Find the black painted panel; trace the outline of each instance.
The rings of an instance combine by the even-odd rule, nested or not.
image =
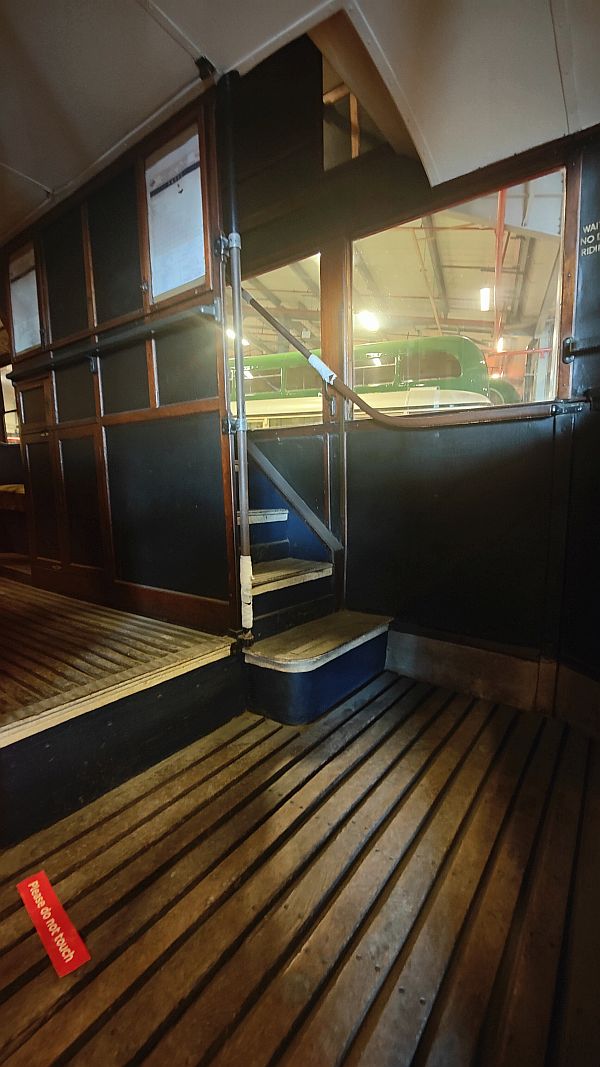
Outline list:
[[[73,364],[55,371],[55,381],[58,415],[58,419],[62,422],[95,417],[94,377],[90,367],[90,361],[86,359],[81,362]]]
[[[88,200],[88,214],[93,268],[97,321],[101,323],[141,308],[142,303],[135,171],[131,169],[120,173],[93,195]]]
[[[110,413],[149,408],[149,393],[145,342],[141,342],[118,351],[111,352],[101,357],[100,364],[104,412]]]
[[[58,219],[43,232],[43,242],[52,338],[56,340],[84,330],[87,326],[87,302],[80,211],[77,207]]]
[[[20,445],[0,443],[0,484],[18,483],[23,482],[23,467]]]
[[[236,146],[239,209],[242,231],[269,205],[281,202],[306,188],[322,172],[322,59],[319,51],[306,36],[301,36],[258,65],[240,80],[235,101],[234,141]]]
[[[368,431],[348,434],[348,606],[396,615],[399,627],[410,632],[444,633],[530,649],[539,648],[543,623],[545,578],[548,554],[553,448],[553,420],[410,432]]]
[[[159,401],[162,405],[212,397],[218,395],[216,363],[217,357],[217,332],[214,324],[199,319],[194,324],[176,328],[171,332],[163,334],[156,339],[156,355]]]
[[[44,390],[43,386],[24,389],[21,395],[22,399],[22,404],[23,420],[25,424],[46,424],[46,414]]]
[[[61,441],[61,448],[71,562],[98,566],[102,564],[101,522],[98,497],[98,485],[94,441],[92,437],[68,438]]]
[[[57,511],[53,467],[49,443],[45,441],[28,443],[27,448],[29,471],[29,490],[31,494],[34,516],[34,547],[36,555],[53,559],[59,559],[57,520]]]
[[[316,514],[324,521],[324,479],[323,436],[314,436],[261,438],[255,442],[257,446]]]
[[[80,716],[0,750],[0,806],[3,816],[0,826],[0,845],[12,844],[80,808],[102,794],[215,729],[244,710],[244,698],[241,659],[229,657]]]
[[[571,476],[571,489],[561,658],[576,670],[600,678],[600,553],[598,549],[598,531],[600,527],[600,411],[576,416],[574,433]],[[600,339],[600,140],[584,149],[582,161],[581,199],[579,229],[578,268],[574,334],[577,339]],[[576,357],[573,369],[574,392],[581,396],[588,389],[600,388],[600,354]],[[584,228],[598,226],[597,230]]]
[[[220,426],[217,412],[192,416],[115,426],[107,429],[108,460],[114,543],[118,577],[131,582],[204,596],[226,599],[228,594],[227,558],[220,448]]]

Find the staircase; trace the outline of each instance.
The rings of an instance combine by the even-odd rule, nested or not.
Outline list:
[[[319,716],[383,670],[385,663],[389,618],[342,609],[344,552],[342,544],[255,445],[249,445],[250,535],[253,570],[254,643],[245,652],[249,709],[285,723],[306,723]]]

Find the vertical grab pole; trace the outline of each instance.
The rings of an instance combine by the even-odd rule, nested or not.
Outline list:
[[[233,71],[222,76],[217,87],[220,105],[221,145],[221,160],[224,177],[224,203],[229,232],[228,241],[234,339],[237,421],[236,437],[238,466],[238,499],[239,515],[241,622],[244,640],[251,640],[253,621],[252,588],[252,565],[250,551],[247,430],[245,403],[242,300],[241,275],[241,240],[239,232],[237,200],[235,181],[235,155],[233,131],[233,91],[235,83],[239,80],[239,72]]]

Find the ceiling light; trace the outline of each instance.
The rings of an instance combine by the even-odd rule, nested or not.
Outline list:
[[[249,340],[243,337],[242,340],[242,346],[245,347],[249,347],[250,343]]]
[[[486,312],[490,310],[491,302],[491,291],[490,287],[482,287],[480,290],[480,308],[482,312]]]
[[[365,309],[360,311],[356,316],[359,323],[363,328],[370,332],[374,332],[380,329],[380,321],[377,315],[373,312]]]
[[[226,332],[226,336],[231,340],[235,340],[235,333],[233,329],[227,327]]]
[[[504,352],[504,339],[503,337],[499,337],[496,343],[496,349],[498,353],[500,353]]]
[[[248,367],[244,368],[244,375],[245,379],[253,379],[253,375],[252,371]]]

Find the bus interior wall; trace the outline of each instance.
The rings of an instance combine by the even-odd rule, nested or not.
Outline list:
[[[597,672],[598,640],[592,622],[600,586],[600,564],[592,542],[598,516],[596,460],[599,438],[596,413],[560,414],[538,421],[488,422],[466,427],[395,433],[363,425],[343,429],[342,404],[325,425],[256,433],[255,441],[315,512],[347,539],[347,605],[393,615],[397,630],[501,650],[534,660],[561,660],[591,677]],[[76,371],[55,371],[59,418],[52,428],[57,440],[90,437],[78,460],[77,478],[97,477],[101,523],[115,524],[110,545],[117,549],[116,580],[139,587],[137,604],[153,607],[143,589],[162,587],[153,610],[189,622],[189,595],[206,602],[200,624],[222,631],[235,624],[235,574],[230,442],[222,435],[218,416],[224,414],[224,383],[212,374],[198,386],[187,363],[175,400],[183,406],[165,421],[120,412],[118,399],[100,421],[97,379],[85,363]],[[241,79],[236,131],[244,270],[247,275],[414,215],[563,163],[575,149],[557,144],[432,192],[420,164],[383,146],[325,174],[322,168],[320,55],[303,37]],[[30,486],[40,492],[30,520],[30,537],[44,540],[36,579],[57,583],[69,507],[77,513],[77,479],[54,495],[48,481],[58,462],[41,419],[25,427]],[[70,207],[44,227],[48,269],[74,273],[81,258],[80,238]],[[600,256],[580,257],[576,303],[576,332],[589,337],[600,331],[599,284]],[[161,344],[152,349],[142,344],[116,383],[117,392],[139,395],[134,380],[145,359],[149,376],[142,403],[155,406]],[[600,217],[600,148],[593,140],[583,148],[581,212],[591,219]],[[121,249],[125,269],[117,306],[131,308],[138,271],[134,221],[129,217]],[[205,499],[219,517],[210,537],[187,536],[190,515],[200,522],[190,498],[190,477],[201,479]],[[600,386],[598,357],[576,358],[574,381],[580,392]],[[30,381],[22,382],[23,405],[31,392],[48,413],[52,402],[34,357]],[[69,285],[71,305],[61,309],[70,324],[83,320],[80,287]],[[107,504],[106,471],[99,459],[107,440],[114,473],[112,513]],[[145,512],[135,488],[144,463],[146,492],[156,487],[151,508]],[[69,257],[55,266],[56,227],[69,236]],[[104,197],[92,189],[90,221],[112,203],[110,188]],[[168,473],[159,476],[162,437],[174,441]],[[206,448],[210,466],[191,470],[190,454]],[[174,537],[181,549],[174,570],[164,565]],[[322,320],[340,318],[340,308],[328,309],[324,290]],[[291,92],[283,99],[274,91],[283,73]],[[217,230],[218,196],[212,195],[211,234]],[[106,404],[112,357],[106,356]],[[169,517],[161,512],[161,499],[169,497]],[[61,403],[71,424],[60,426]],[[98,254],[100,270],[107,260],[104,245]],[[219,359],[218,346],[206,359]],[[128,205],[134,204],[130,177]],[[91,577],[88,592],[99,592]]]

